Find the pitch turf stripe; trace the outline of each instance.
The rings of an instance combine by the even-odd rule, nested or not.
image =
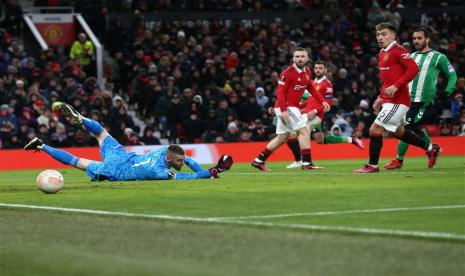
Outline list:
[[[384,235],[404,237],[427,238],[461,240],[465,240],[465,235],[443,232],[432,232],[390,229],[367,228],[363,227],[359,228],[355,227],[335,226],[300,224],[290,224],[263,222],[259,222],[236,220],[222,220],[214,218],[205,218],[193,217],[177,216],[153,214],[154,215],[122,212],[117,212],[98,210],[67,208],[48,206],[43,206],[16,204],[0,203],[0,207],[34,209],[76,213],[117,216],[143,218],[147,218],[192,222],[198,222],[215,223],[236,225],[251,226],[279,227],[285,229],[301,229],[323,231],[342,232]]]
[[[371,213],[394,212],[417,211],[429,210],[448,209],[452,209],[465,208],[465,205],[444,205],[440,206],[434,206],[412,207],[391,208],[373,209],[362,209],[339,211],[331,211],[309,212],[290,213],[282,214],[259,215],[247,216],[223,217],[214,217],[209,219],[232,220],[255,219],[278,218],[292,217],[309,216],[324,216],[339,215],[354,214]]]

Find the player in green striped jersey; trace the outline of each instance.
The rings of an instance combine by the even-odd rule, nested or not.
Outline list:
[[[412,103],[410,108],[406,115],[407,128],[424,137],[427,142],[430,142],[431,140],[428,134],[420,129],[426,109],[431,107],[436,97],[436,86],[438,75],[442,71],[448,79],[446,90],[447,95],[451,95],[455,89],[457,78],[455,70],[445,55],[439,52],[429,48],[430,36],[428,29],[424,27],[420,27],[413,32],[413,42],[417,51],[411,55],[418,65],[420,70],[416,77],[409,84],[409,90]],[[408,144],[400,140],[397,150],[397,157],[389,163],[384,165],[385,168],[391,170],[402,168],[404,158],[408,148]]]

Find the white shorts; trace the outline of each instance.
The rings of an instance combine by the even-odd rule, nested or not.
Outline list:
[[[321,125],[322,121],[320,117],[316,116],[310,120],[307,120],[307,121],[306,125],[310,132],[316,128],[317,126]]]
[[[377,116],[374,122],[378,125],[382,127],[386,130],[391,132],[395,132],[400,125],[405,123],[405,118],[406,114],[409,109],[406,105],[400,104],[386,103],[382,105],[382,108]]]
[[[275,114],[277,117],[276,134],[292,133],[306,126],[306,118],[302,117],[300,110],[296,107],[287,107],[287,111],[289,115],[289,121],[287,124],[282,121],[280,117],[279,117],[281,113],[280,108],[275,108]]]

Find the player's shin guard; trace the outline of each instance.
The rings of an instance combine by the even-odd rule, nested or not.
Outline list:
[[[405,130],[401,138],[401,140],[411,145],[413,145],[421,148],[425,150],[428,150],[428,148],[431,143],[427,142],[422,138],[411,130],[405,129]]]
[[[263,162],[267,160],[266,159],[272,154],[272,151],[266,148],[258,155],[257,159],[258,159]]]
[[[311,153],[311,149],[309,148],[305,149],[302,149],[301,152],[302,159],[302,163],[312,163]]]
[[[370,136],[369,153],[369,164],[372,165],[378,165],[381,149],[383,145],[382,135],[381,134],[379,135],[372,135]]]
[[[296,139],[289,139],[287,142],[288,147],[290,148],[294,156],[295,161],[301,161],[301,153],[299,144],[298,139],[294,138]]]
[[[42,145],[42,150],[44,151],[52,157],[57,160],[66,165],[73,165],[75,168],[79,159],[71,154],[65,151],[54,148],[47,145]]]
[[[89,131],[96,136],[100,134],[103,130],[102,126],[96,121],[88,118],[83,118],[83,124],[86,128]]]

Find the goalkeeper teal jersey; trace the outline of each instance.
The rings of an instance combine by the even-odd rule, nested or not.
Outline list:
[[[409,90],[412,102],[421,102],[430,103],[435,100],[436,92],[436,85],[439,72],[442,71],[447,76],[448,80],[446,91],[450,95],[455,89],[457,78],[455,70],[445,55],[435,50],[431,50],[423,53],[416,52],[411,55],[417,64],[420,70],[416,77],[409,84]]]

